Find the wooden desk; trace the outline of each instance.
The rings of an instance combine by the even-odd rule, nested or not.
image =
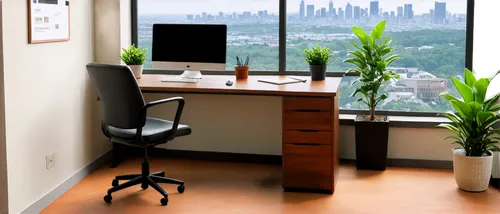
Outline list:
[[[188,93],[257,95],[283,96],[282,144],[283,187],[287,190],[304,189],[325,191],[330,193],[334,192],[338,176],[339,152],[338,144],[339,134],[339,118],[338,95],[341,78],[328,78],[324,81],[310,81],[310,79],[305,83],[300,83],[281,85],[276,85],[258,82],[261,78],[270,79],[285,78],[285,76],[249,76],[248,80],[240,80],[236,81],[233,75],[204,75],[202,80],[197,83],[183,83],[161,82],[162,78],[169,75],[144,75],[138,82],[139,86],[143,92]],[[227,79],[235,83],[231,86],[226,86]]]

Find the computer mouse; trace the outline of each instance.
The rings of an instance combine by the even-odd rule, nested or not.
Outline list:
[[[233,84],[234,83],[230,80],[229,79],[226,83],[227,86],[232,86]]]

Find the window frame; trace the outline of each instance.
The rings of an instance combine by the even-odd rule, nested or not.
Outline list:
[[[302,71],[292,71],[286,70],[286,39],[287,33],[286,29],[287,25],[287,0],[279,0],[279,54],[279,71],[256,71],[252,70],[248,75],[285,75],[308,76],[310,72]],[[474,16],[475,0],[467,0],[467,11],[466,15],[467,19],[466,28],[466,53],[465,67],[472,70],[473,66],[473,47],[474,25]],[[404,111],[394,111],[376,110],[377,115],[418,117],[436,117],[439,112],[416,112],[412,111],[408,112]],[[138,0],[131,0],[131,31],[132,44],[138,44]],[[184,71],[178,70],[171,70],[144,68],[144,74],[172,74],[179,75]],[[367,110],[362,110],[340,109],[340,114],[366,114],[370,112]],[[326,77],[359,76],[355,74],[346,74],[343,72],[327,72]],[[231,72],[226,70],[224,71],[203,71],[203,74],[212,75],[227,75]]]

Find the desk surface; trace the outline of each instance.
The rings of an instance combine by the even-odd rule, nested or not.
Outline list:
[[[227,94],[262,95],[287,96],[309,96],[332,97],[337,94],[341,80],[339,77],[327,77],[325,81],[311,81],[309,77],[301,77],[307,79],[307,83],[297,83],[281,85],[277,85],[266,83],[258,82],[259,79],[272,79],[287,78],[283,75],[279,76],[249,76],[247,80],[236,80],[234,75],[204,75],[202,79],[197,83],[183,83],[161,82],[161,78],[169,76],[174,77],[178,75],[156,75],[146,74],[136,81],[143,92],[171,92],[194,93]],[[232,86],[225,86],[228,80],[234,81]]]

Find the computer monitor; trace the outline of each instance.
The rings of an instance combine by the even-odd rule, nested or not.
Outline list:
[[[153,31],[152,54],[152,64],[153,68],[185,70],[181,77],[190,78],[201,79],[202,76],[200,70],[226,70],[227,25],[187,24],[153,24]]]

